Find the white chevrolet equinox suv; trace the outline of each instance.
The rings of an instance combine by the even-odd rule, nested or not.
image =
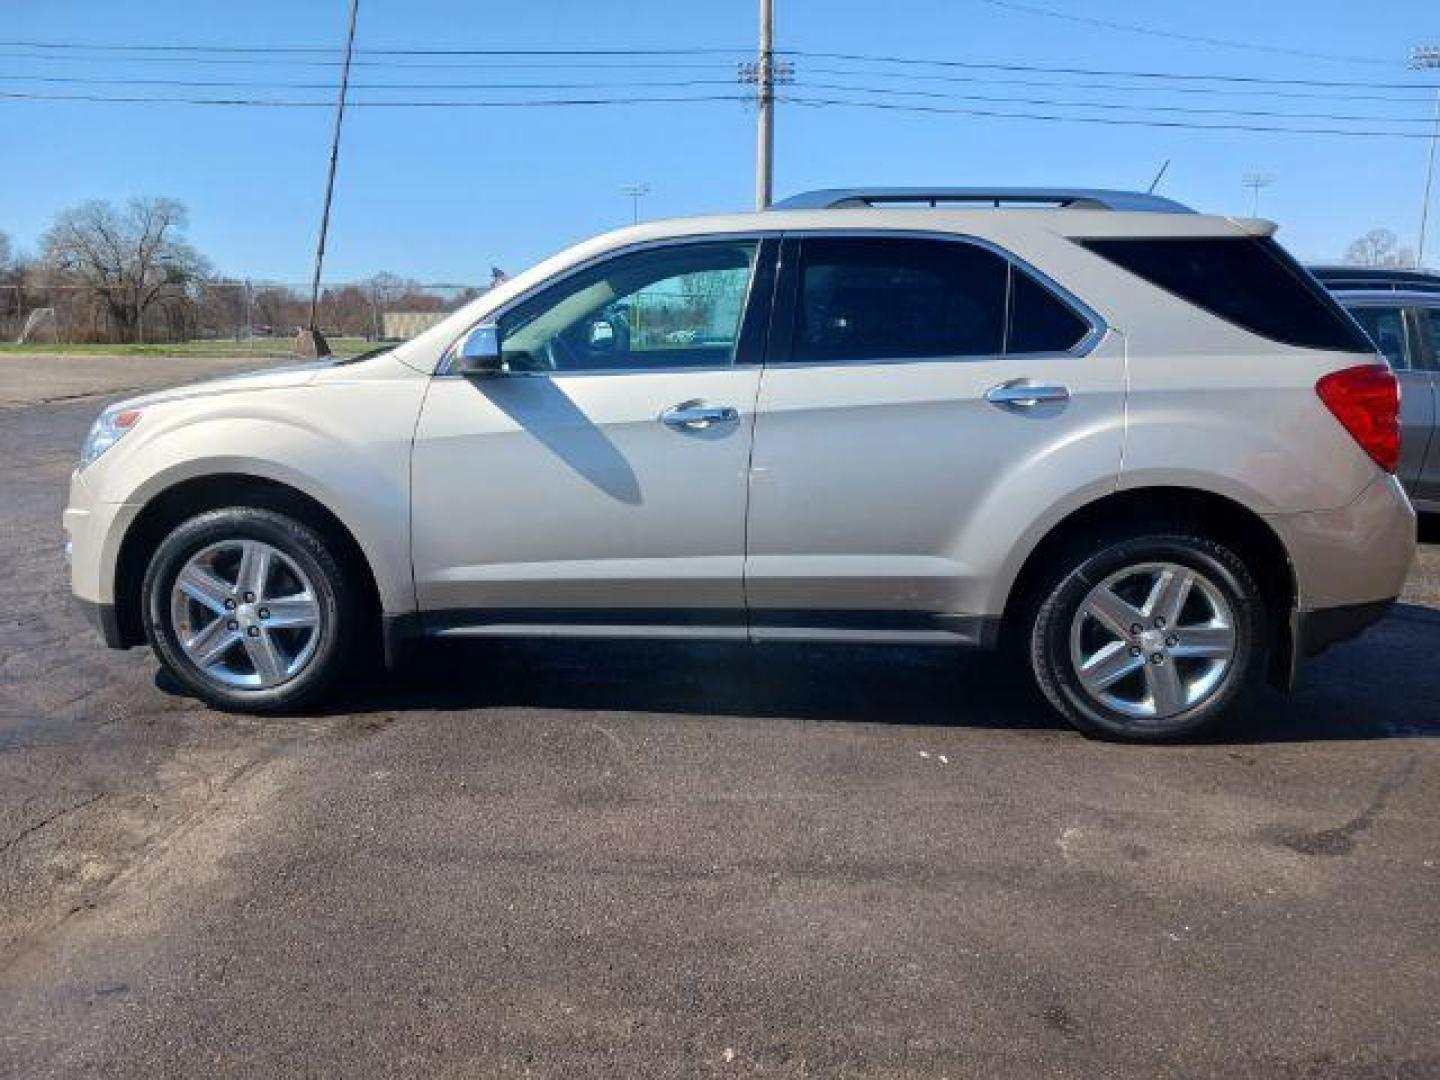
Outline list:
[[[1088,734],[1141,741],[1189,738],[1219,722],[1263,679],[1291,686],[1300,660],[1374,622],[1401,589],[1415,548],[1415,516],[1396,477],[1398,382],[1357,325],[1272,239],[1273,224],[1201,215],[1160,197],[1105,191],[890,189],[813,191],[760,213],[653,222],[588,240],[496,288],[413,340],[358,360],[280,369],[138,397],[106,408],[87,438],[64,516],[76,595],[110,646],[148,645],[184,686],[219,708],[272,712],[315,700],[369,641],[393,664],[415,639],[530,635],[1015,647],[1053,707]]]

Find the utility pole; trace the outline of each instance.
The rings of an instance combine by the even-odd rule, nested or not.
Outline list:
[[[1437,143],[1440,143],[1440,88],[1437,88],[1434,126],[1432,130],[1422,202],[1418,242],[1416,252],[1416,269],[1423,267],[1427,234],[1428,218],[1436,161]],[[1415,70],[1440,70],[1440,44],[1414,47],[1411,54],[1410,67]]]
[[[1260,190],[1274,183],[1276,177],[1269,173],[1250,172],[1242,175],[1242,184],[1251,189],[1252,194],[1251,201],[1250,218],[1258,217],[1259,199]]]
[[[753,83],[756,87],[757,123],[755,193],[756,210],[765,210],[772,203],[774,143],[774,87],[793,81],[794,65],[788,60],[775,61],[773,44],[773,0],[760,0],[760,34],[757,61],[738,64],[738,76],[741,83]]]
[[[297,347],[302,356],[328,356],[331,350],[317,326],[318,303],[321,275],[338,158],[338,153],[347,94],[359,0],[350,0],[348,32],[330,151],[329,165],[313,276],[308,325],[299,336]]]
[[[757,73],[757,130],[755,202],[757,211],[767,209],[772,202],[774,137],[773,114],[774,99],[773,40],[773,0],[760,0],[760,31]]]

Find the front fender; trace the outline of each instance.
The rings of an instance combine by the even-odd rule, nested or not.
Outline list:
[[[371,567],[385,612],[398,613],[414,610],[415,600],[410,561],[410,455],[415,420],[424,391],[424,381],[414,379],[305,387],[191,401],[168,402],[148,408],[136,430],[84,473],[86,485],[100,504],[112,508],[113,525],[105,539],[102,560],[110,581],[101,583],[100,594],[113,596],[113,577],[125,530],[154,498],[180,483],[222,475],[257,477],[291,487],[326,507],[351,533]]]

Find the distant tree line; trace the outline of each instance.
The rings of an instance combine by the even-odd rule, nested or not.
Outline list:
[[[1346,250],[1344,260],[1347,264],[1372,267],[1397,268],[1416,268],[1417,262],[1415,250],[1401,245],[1396,234],[1388,228],[1375,228],[1353,241]]]
[[[287,285],[251,281],[215,273],[208,259],[188,241],[186,208],[173,198],[133,198],[121,207],[105,201],[88,202],[60,212],[31,257],[16,253],[7,235],[0,231],[0,340],[14,340],[38,312],[53,311],[40,335],[73,342],[160,342],[210,338],[292,335],[309,320],[308,291]],[[319,320],[327,335],[378,338],[386,311],[444,312],[455,309],[484,291],[476,288],[426,289],[414,280],[382,273],[366,281],[322,289]],[[505,279],[496,268],[490,284]]]

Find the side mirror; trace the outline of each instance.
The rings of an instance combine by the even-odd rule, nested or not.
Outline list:
[[[503,374],[507,370],[500,346],[500,334],[495,324],[482,324],[473,328],[462,341],[456,356],[456,369],[460,374],[478,376]]]

